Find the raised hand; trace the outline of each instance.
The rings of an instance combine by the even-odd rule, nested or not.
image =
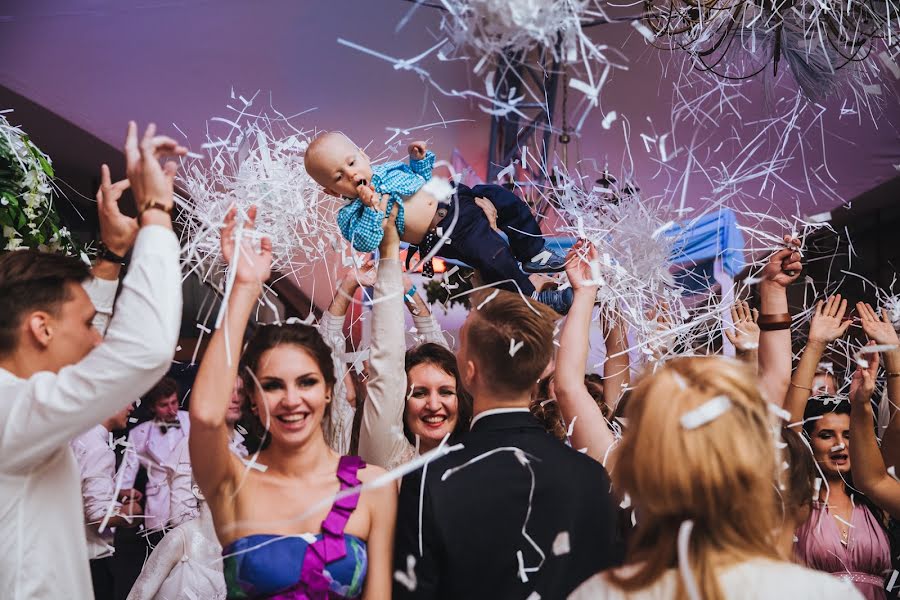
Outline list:
[[[747,301],[736,301],[731,308],[731,315],[734,330],[725,330],[725,335],[740,353],[758,349],[760,334],[760,329],[757,323],[759,313],[757,309],[751,310]]]
[[[882,309],[880,320],[872,306],[867,303],[858,302],[856,306],[861,325],[868,338],[878,344],[895,345],[900,344],[900,339],[885,309]]]
[[[255,250],[248,235],[242,235],[240,251],[236,265],[231,265],[235,252],[235,235],[237,209],[233,206],[227,213],[221,235],[221,243],[222,255],[231,268],[236,269],[235,278],[235,285],[255,285],[260,286],[271,276],[272,250],[271,240],[267,237],[261,237],[259,251]],[[257,211],[256,206],[251,206],[247,213],[247,218],[243,228],[245,232],[254,230]]]
[[[187,154],[187,148],[178,145],[171,137],[156,135],[156,126],[152,123],[148,126],[139,144],[137,136],[137,124],[130,120],[125,145],[126,170],[139,212],[156,203],[169,209],[173,204],[174,180],[178,165],[171,161],[167,162],[164,167],[160,165],[160,159],[166,156],[181,156]]]
[[[128,253],[135,241],[139,228],[137,220],[121,213],[118,203],[124,191],[131,186],[128,178],[112,184],[109,167],[104,163],[101,168],[101,185],[96,195],[101,240],[108,249],[119,256],[123,256]]]
[[[868,365],[866,369],[859,365],[852,378],[849,395],[852,405],[859,405],[869,402],[874,392],[877,373],[879,365],[879,357],[878,353],[866,354]],[[874,340],[867,345],[875,345]]]
[[[783,238],[788,247],[775,252],[769,257],[769,261],[763,269],[761,276],[764,282],[770,282],[784,288],[794,282],[799,276],[802,270],[801,256],[799,251],[801,244],[800,240],[787,235]]]
[[[842,299],[840,294],[836,294],[825,301],[818,302],[810,324],[808,341],[826,345],[843,336],[852,321],[843,319],[847,306],[847,299]]]
[[[396,219],[399,209],[399,203],[394,203],[390,214],[386,214],[383,223],[383,230],[384,234],[380,246],[381,254],[399,252],[400,239],[396,224]],[[386,211],[386,203],[390,196],[386,194],[381,198],[380,211]]]
[[[344,278],[353,282],[358,287],[374,287],[377,277],[377,273],[374,260],[369,259],[362,266],[357,269],[349,269]]]
[[[597,263],[599,259],[597,250],[590,242],[583,240],[578,240],[568,253],[566,259],[565,271],[573,290],[577,292],[582,289],[596,291],[599,287],[599,283],[595,281],[591,265]]]
[[[424,159],[427,151],[427,146],[426,142],[422,141],[416,141],[409,144],[408,149],[409,157],[414,160],[420,160]]]

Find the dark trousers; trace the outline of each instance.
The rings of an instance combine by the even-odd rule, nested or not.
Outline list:
[[[109,557],[94,559],[90,560],[90,569],[95,600],[114,600],[114,586],[113,557]]]
[[[519,291],[529,296],[536,290],[526,274],[521,269],[519,263],[526,262],[543,250],[544,243],[540,229],[527,204],[510,191],[498,185],[480,185],[473,188],[458,184],[456,199],[452,201],[447,215],[438,224],[446,235],[457,213],[456,224],[449,236],[450,244],[445,243],[437,252],[438,256],[463,261],[478,270],[485,284],[498,283],[497,287],[511,291]],[[491,227],[483,211],[473,200],[477,197],[485,197],[498,209],[497,225],[509,238],[509,244]]]

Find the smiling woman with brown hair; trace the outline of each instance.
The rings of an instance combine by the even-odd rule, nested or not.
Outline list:
[[[264,427],[268,439],[254,460],[262,469],[250,469],[228,449],[231,428],[226,419],[238,368],[243,335],[262,288],[271,275],[271,242],[263,237],[258,251],[245,241],[240,246],[240,259],[236,261],[236,210],[230,209],[221,236],[223,257],[232,265],[234,281],[223,326],[214,332],[197,373],[191,405],[190,456],[197,482],[208,503],[219,542],[223,545],[223,565],[229,598],[272,597],[386,598],[390,593],[391,540],[397,492],[392,486],[370,489],[335,499],[338,493],[372,481],[384,471],[352,456],[341,456],[328,446],[322,424],[332,400],[336,378],[330,350],[316,329],[301,324],[269,325],[259,328],[248,343],[241,365],[251,411]],[[385,221],[384,245],[400,246],[393,221]],[[244,231],[253,229],[256,212],[252,207],[247,214]]]

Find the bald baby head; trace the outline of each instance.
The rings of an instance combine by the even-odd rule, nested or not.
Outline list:
[[[371,165],[367,155],[346,136],[339,132],[328,132],[319,135],[311,142],[305,153],[305,164],[308,174],[328,193],[335,196],[354,198],[358,196],[357,187],[370,183],[372,175]]]

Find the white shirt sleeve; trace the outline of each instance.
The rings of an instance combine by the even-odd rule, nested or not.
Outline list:
[[[346,352],[346,343],[343,333],[343,325],[346,315],[342,316],[332,315],[327,309],[323,314],[317,326],[319,332],[325,342],[331,350],[334,372],[336,380],[333,392],[333,399],[330,416],[327,423],[326,439],[333,450],[341,454],[349,453],[354,410],[347,401],[347,392],[344,378],[348,366],[342,357]]]
[[[115,489],[115,453],[95,428],[73,441],[72,446],[81,473],[82,493],[85,520],[86,524],[96,527],[106,514],[111,502],[117,507],[121,505],[114,499]]]
[[[93,277],[82,285],[92,302],[96,311],[96,314],[92,322],[95,329],[99,331],[101,335],[105,335],[107,329],[113,312],[115,297],[119,281],[118,280],[109,280]]]
[[[165,374],[173,356],[179,332],[182,303],[178,240],[171,230],[158,226],[147,226],[140,230],[134,248],[132,261],[116,306],[116,311],[103,342],[78,363],[65,367],[57,373],[37,372],[23,384],[16,379],[16,396],[9,398],[0,384],[0,397],[7,396],[8,408],[5,421],[0,426],[0,455],[7,471],[28,470],[40,464],[59,448],[78,435],[116,412],[138,395],[147,391]]]
[[[450,348],[445,336],[438,322],[433,313],[419,316],[414,315],[413,320],[416,330],[416,337],[419,343],[432,343],[437,344],[449,350]]]
[[[369,379],[359,440],[359,456],[368,463],[384,467],[397,463],[401,456],[409,452],[410,444],[402,434],[402,422],[405,406],[407,380],[404,366],[405,354],[405,333],[402,326],[403,320],[402,278],[399,259],[382,259],[378,267],[375,294],[376,301],[372,310],[372,325]]]

